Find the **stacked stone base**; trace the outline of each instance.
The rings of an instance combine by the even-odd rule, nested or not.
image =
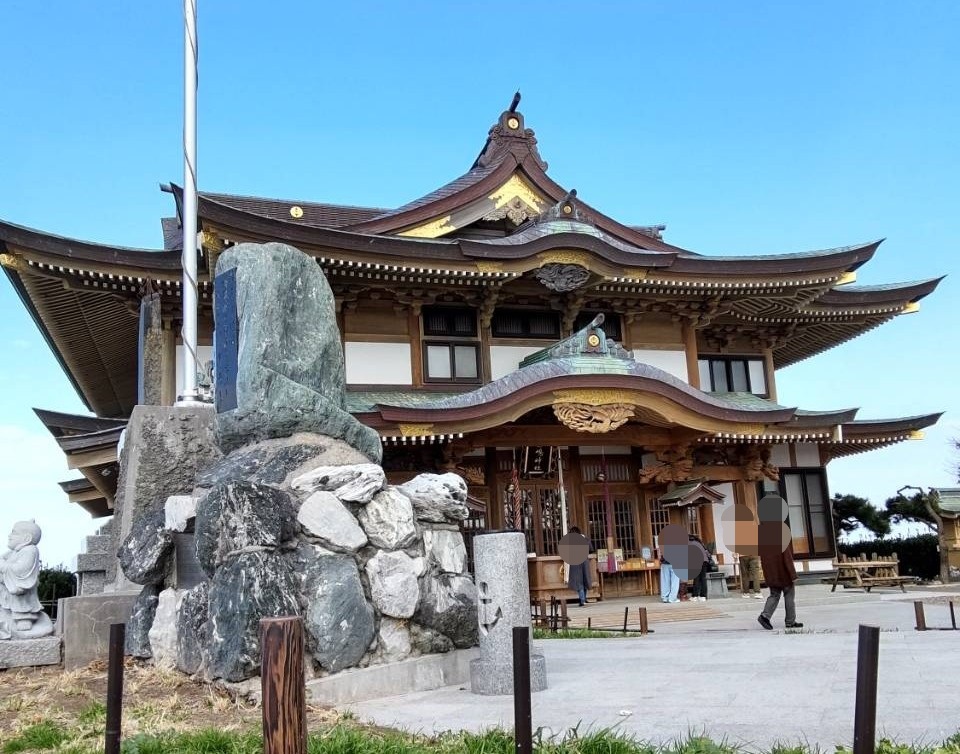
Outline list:
[[[237,449],[198,475],[192,494],[169,496],[163,510],[148,513],[136,521],[118,553],[125,578],[143,585],[127,627],[127,652],[205,679],[238,683],[260,674],[259,620],[271,616],[298,615],[304,619],[309,675],[323,676],[477,645],[477,591],[466,569],[466,549],[457,523],[467,516],[465,481],[456,475],[422,475],[401,486],[387,485],[383,470],[338,439],[300,432],[288,438],[262,441]]]
[[[37,666],[58,665],[61,661],[61,639],[58,635],[49,637],[23,640],[12,640],[0,641],[0,669]]]

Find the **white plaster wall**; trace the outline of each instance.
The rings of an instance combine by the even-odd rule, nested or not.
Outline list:
[[[771,450],[771,461],[775,466],[785,468],[791,467],[789,448],[787,444],[781,444],[774,446]]]
[[[685,350],[680,350],[633,349],[633,354],[636,361],[640,363],[645,363],[660,369],[676,377],[684,382],[689,383]]]
[[[724,502],[710,506],[712,510],[714,529],[716,537],[716,554],[723,555],[724,565],[720,566],[720,570],[729,576],[733,574],[733,553],[726,545],[724,541],[724,533],[721,518],[724,510],[734,505],[735,501],[733,484],[729,483],[721,484],[710,484],[711,487],[724,495]]]
[[[490,346],[491,379],[495,380],[517,370],[521,361],[529,355],[538,351],[550,344],[545,343],[543,347],[533,346]]]
[[[412,385],[412,360],[410,343],[351,342],[344,343],[344,353],[347,384],[365,385],[370,384]]]
[[[820,467],[819,449],[817,444],[813,443],[797,443],[796,448],[797,467]]]
[[[185,351],[183,345],[176,345],[176,394],[174,400],[183,393],[183,375],[184,355]],[[213,360],[213,346],[197,346],[197,354],[199,358],[201,372],[205,367],[207,362]]]

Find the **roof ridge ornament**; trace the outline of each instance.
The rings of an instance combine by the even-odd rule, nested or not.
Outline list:
[[[600,313],[586,326],[568,337],[559,341],[553,345],[529,355],[519,364],[521,368],[540,362],[569,357],[586,356],[594,356],[627,360],[633,360],[632,354],[613,340],[607,337],[601,326],[605,318],[604,314]]]
[[[528,156],[532,157],[543,171],[547,171],[548,165],[541,157],[536,146],[537,142],[533,129],[525,128],[523,115],[517,110],[522,95],[517,91],[514,95],[509,108],[501,114],[498,121],[489,131],[487,140],[480,154],[471,168],[485,168],[498,164],[508,155],[513,155],[519,164]]]
[[[574,221],[585,223],[590,223],[585,214],[581,212],[579,204],[577,200],[577,191],[575,188],[570,190],[562,200],[543,212],[540,217],[536,222],[546,222],[558,220]]]

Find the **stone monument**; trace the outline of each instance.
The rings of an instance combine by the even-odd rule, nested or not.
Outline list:
[[[478,613],[480,645],[480,657],[471,662],[471,689],[473,693],[485,695],[503,695],[513,693],[513,667],[512,628],[517,627],[531,627],[526,539],[520,531],[479,535],[474,538],[475,577],[480,601]],[[544,656],[531,653],[530,685],[533,692],[547,688]]]
[[[37,545],[41,537],[41,530],[33,520],[17,522],[13,527],[8,539],[8,551],[0,556],[0,668],[60,663],[60,639],[52,636],[54,626],[38,599],[40,559]]]
[[[125,579],[143,586],[127,626],[127,652],[206,679],[239,682],[256,676],[260,670],[259,621],[266,616],[299,615],[305,620],[308,678],[475,646],[477,639],[477,592],[466,570],[466,552],[458,524],[468,515],[465,480],[454,474],[422,474],[403,485],[389,486],[380,463],[382,448],[378,434],[346,412],[343,352],[330,287],[314,259],[289,246],[241,244],[220,255],[215,276],[215,413],[208,460],[185,488],[169,494],[161,506],[141,506],[117,553]]]

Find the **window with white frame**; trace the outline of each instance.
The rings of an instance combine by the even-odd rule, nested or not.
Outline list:
[[[424,307],[422,313],[424,380],[430,383],[479,383],[481,375],[480,366],[480,349],[476,311],[466,308],[444,307]]]
[[[765,367],[763,358],[709,356],[698,360],[701,389],[708,392],[747,392],[766,397],[769,393],[766,382]]]

